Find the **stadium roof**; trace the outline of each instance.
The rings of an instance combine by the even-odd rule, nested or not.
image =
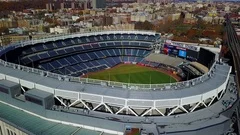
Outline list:
[[[16,85],[16,83],[9,81],[5,80],[1,80],[0,83],[0,85],[8,87],[11,87]]]
[[[26,130],[23,130],[24,132],[29,133],[41,135],[55,135],[53,134],[59,135],[57,134],[66,135],[99,135],[102,133],[101,132],[85,129],[80,127],[76,127],[59,123],[48,121],[33,115],[31,115],[21,110],[17,109],[14,108],[0,102],[0,107],[1,109],[0,113],[0,121],[1,120],[11,125],[18,125],[14,127],[18,127]],[[1,118],[5,118],[3,119],[1,119]]]
[[[25,92],[31,95],[32,95],[43,98],[47,97],[53,94],[48,92],[47,92],[36,89],[32,89]]]

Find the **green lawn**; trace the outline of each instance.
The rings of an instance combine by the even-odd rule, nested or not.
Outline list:
[[[96,79],[107,80],[121,82],[130,83],[149,84],[151,83],[152,84],[170,83],[176,82],[176,80],[170,76],[166,74],[147,67],[129,64],[121,64],[123,65],[119,65],[110,69],[109,69],[94,73],[91,73],[85,76],[86,77]]]

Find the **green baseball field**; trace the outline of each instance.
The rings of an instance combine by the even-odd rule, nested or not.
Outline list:
[[[98,79],[110,81],[114,81],[128,83],[148,84],[152,84],[171,83],[176,82],[177,80],[169,75],[160,71],[156,70],[157,69],[142,66],[130,64],[121,64],[117,66],[110,69],[105,70],[88,74],[84,76],[90,78],[94,79]]]

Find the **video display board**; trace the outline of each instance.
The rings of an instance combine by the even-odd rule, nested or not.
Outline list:
[[[164,46],[164,50],[163,50],[165,54],[177,56],[181,57],[186,58],[187,53],[185,48],[175,46],[166,44]]]
[[[179,50],[178,56],[181,57],[186,58],[186,50]]]
[[[178,54],[178,48],[177,50],[176,46],[169,45],[165,44],[164,47],[164,53],[169,55],[173,55],[177,56]]]

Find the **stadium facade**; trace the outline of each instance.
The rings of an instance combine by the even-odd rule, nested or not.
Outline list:
[[[96,32],[53,37],[45,39],[28,41],[14,44],[1,48],[0,55],[0,105],[3,109],[0,113],[1,121],[27,134],[59,134],[59,129],[66,129],[60,134],[123,134],[129,132],[134,128],[140,129],[142,134],[169,134],[173,135],[212,134],[216,135],[221,134],[226,134],[232,132],[232,127],[235,117],[235,110],[238,105],[238,99],[235,78],[231,73],[231,67],[220,61],[215,53],[201,47],[171,42],[167,41],[162,44],[162,40],[160,34],[154,32],[136,31],[106,31],[104,32]],[[176,56],[184,60],[197,62],[207,67],[207,70],[201,75],[192,79],[175,83],[163,84],[133,84],[83,78],[81,76],[85,74],[110,68],[120,63],[126,63],[139,64],[158,68],[165,64],[156,64],[156,62],[150,62],[144,59],[152,53],[159,53],[161,52]],[[27,117],[35,120],[29,125],[14,121],[13,117],[18,120]],[[0,132],[8,133],[9,128],[2,126]],[[179,71],[170,64],[171,70]],[[184,66],[184,71],[191,67]],[[12,130],[10,131],[17,134],[19,133]],[[48,123],[44,126],[43,122]]]

